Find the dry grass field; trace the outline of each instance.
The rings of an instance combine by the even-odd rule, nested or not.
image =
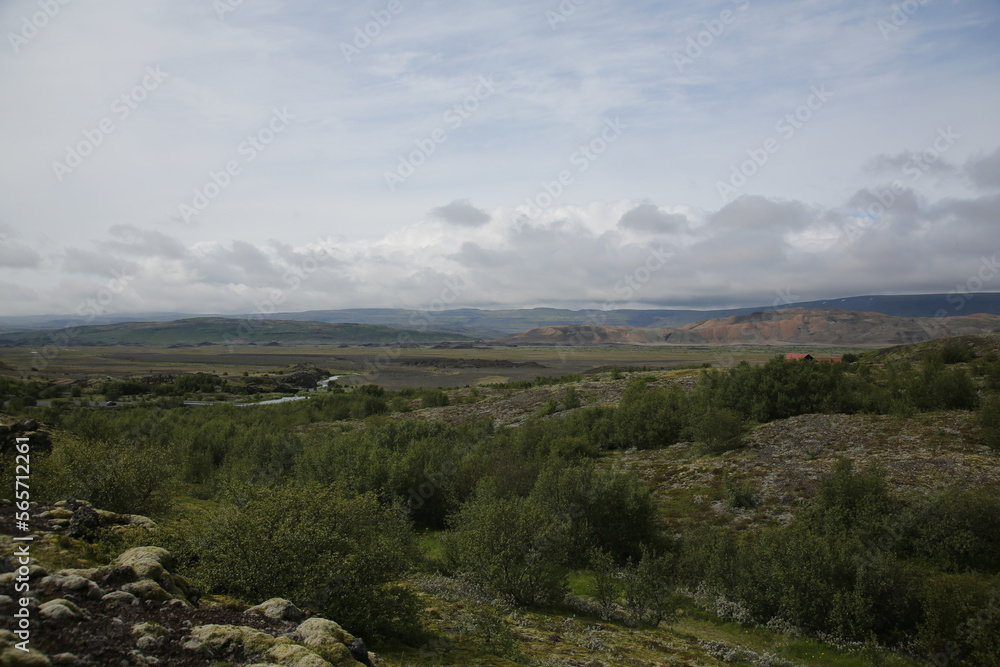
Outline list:
[[[77,380],[91,377],[202,372],[234,375],[242,373],[279,373],[294,365],[314,365],[337,374],[357,374],[388,389],[465,387],[480,384],[533,379],[538,376],[555,377],[576,373],[584,374],[613,368],[645,367],[651,369],[674,369],[709,364],[721,368],[744,360],[754,364],[799,348],[768,346],[713,347],[703,346],[528,346],[436,345],[406,347],[324,345],[215,347],[115,346],[80,346],[50,351],[19,347],[0,347],[0,374],[42,377],[54,380]],[[838,348],[809,349],[813,354],[832,355],[844,352]]]

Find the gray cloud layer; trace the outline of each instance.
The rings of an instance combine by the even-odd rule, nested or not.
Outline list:
[[[118,226],[90,248],[72,248],[56,258],[8,239],[0,247],[0,257],[24,256],[22,276],[31,276],[33,266],[58,265],[64,279],[49,288],[26,279],[5,288],[10,313],[72,312],[111,285],[118,287],[103,306],[108,312],[161,311],[244,313],[355,307],[525,306],[542,305],[590,307],[767,305],[782,295],[810,299],[873,293],[946,292],[963,287],[996,252],[996,221],[1000,216],[1000,194],[928,200],[907,189],[874,216],[868,213],[886,191],[877,187],[853,194],[842,208],[826,209],[800,202],[746,195],[711,213],[661,207],[649,201],[551,208],[531,222],[512,209],[498,209],[490,215],[461,200],[441,207],[435,220],[413,225],[373,242],[346,242],[324,237],[305,245],[202,242],[186,245],[161,232]],[[992,156],[975,161],[969,169],[986,169]],[[977,289],[1000,289],[998,279]]]
[[[433,209],[431,213],[431,217],[462,227],[479,227],[491,221],[489,213],[474,207],[468,199],[454,201],[447,205]]]

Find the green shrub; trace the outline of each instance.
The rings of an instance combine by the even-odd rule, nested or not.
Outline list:
[[[731,478],[727,478],[724,483],[724,489],[730,509],[754,509],[759,503],[755,490],[750,482],[746,480],[739,482]]]
[[[928,382],[928,392],[930,399],[925,409],[962,410],[972,410],[976,407],[977,392],[974,382],[964,369],[956,368],[944,370]]]
[[[982,358],[974,367],[974,371],[977,376],[981,376],[985,378],[985,386],[988,391],[996,391],[1000,390],[1000,357],[996,353],[991,351]]]
[[[955,340],[945,342],[941,347],[939,353],[944,364],[953,364],[967,362],[973,360],[976,356],[974,350],[967,344]]]
[[[304,485],[244,487],[229,492],[224,507],[199,524],[176,532],[171,548],[191,568],[190,577],[214,592],[226,593],[247,601],[262,601],[272,597],[284,597],[337,621],[350,632],[365,636],[409,636],[417,631],[416,601],[411,592],[395,584],[415,562],[416,550],[412,532],[400,513],[388,506],[380,505],[373,495],[355,495],[314,484]]]
[[[900,546],[901,553],[923,559],[946,571],[960,572],[972,569],[983,571],[995,571],[1000,565],[1000,500],[991,489],[969,489],[954,487],[918,502],[911,510],[915,519],[909,527]]]
[[[532,500],[545,507],[551,515],[568,518],[572,557],[570,563],[578,567],[586,567],[589,553],[595,548],[607,550],[618,563],[640,559],[642,544],[656,541],[658,522],[655,506],[648,488],[635,474],[598,469],[591,460],[573,463],[554,458],[546,462],[540,471],[530,496]]]
[[[924,656],[933,663],[972,667],[1000,665],[1000,584],[978,575],[968,574],[933,578],[927,584],[924,603],[925,619],[919,630],[918,643]]]
[[[824,535],[811,531],[806,525],[798,524],[788,529],[768,531],[760,540],[745,540],[741,555],[742,571],[735,593],[762,622],[778,616],[803,629],[825,632],[856,640],[864,640],[874,635],[882,641],[900,642],[914,631],[920,619],[921,582],[918,576],[888,552],[880,552],[860,560],[864,547],[857,537]]]
[[[424,391],[421,396],[421,403],[423,407],[434,407],[447,406],[449,403],[448,395],[440,389]]]
[[[801,363],[776,357],[760,367],[744,362],[727,371],[708,370],[701,373],[696,392],[696,399],[702,406],[723,406],[738,413],[746,420],[764,422],[806,413],[848,411],[852,410],[850,384],[843,373],[844,364]]]
[[[675,385],[660,389],[648,389],[645,378],[635,378],[629,382],[620,402],[613,414],[614,427],[611,442],[613,447],[625,449],[630,448],[648,449],[664,447],[677,442],[688,421],[689,406],[687,397],[683,389]]]
[[[589,564],[595,579],[595,597],[601,610],[601,615],[604,620],[609,620],[614,617],[615,605],[621,594],[621,582],[620,573],[611,554],[603,549],[595,548],[590,552]]]
[[[87,500],[98,508],[118,513],[148,515],[156,515],[166,511],[170,504],[170,486],[175,473],[166,452],[155,445],[144,445],[136,440],[67,440],[58,444],[50,456],[38,462],[33,482],[39,490],[40,495],[52,501],[72,497]]]
[[[385,397],[385,390],[381,386],[370,383],[358,386],[354,393],[370,396],[381,397]]]
[[[460,618],[462,632],[476,637],[477,642],[486,652],[514,662],[521,662],[524,657],[521,645],[504,615],[494,605],[479,605],[473,612],[463,614]]]
[[[717,454],[737,449],[742,446],[743,430],[743,420],[741,415],[733,410],[725,409],[710,410],[704,413],[695,425],[694,430],[696,439],[703,443],[707,452]]]
[[[467,573],[479,583],[499,595],[507,597],[520,604],[535,605],[560,601],[567,590],[568,563],[571,540],[571,522],[567,516],[554,516],[544,505],[531,499],[518,497],[502,498],[493,483],[485,483],[452,519],[454,531],[443,538],[445,561],[457,570]]]
[[[563,397],[563,408],[566,410],[570,410],[581,407],[582,403],[575,387],[569,386],[564,390]]]
[[[397,396],[391,400],[389,406],[391,411],[396,412],[410,412],[411,410],[410,401],[405,398]]]
[[[742,623],[764,623],[776,617],[811,632],[823,632],[854,640],[896,644],[912,637],[923,616],[923,573],[898,558],[891,542],[885,546],[877,539],[886,533],[885,522],[892,518],[895,505],[887,493],[882,473],[875,467],[856,474],[848,462],[842,460],[821,483],[820,491],[788,528],[774,528],[737,537],[721,529],[693,531],[684,538],[678,569],[680,580],[691,588],[702,588],[729,601],[729,606],[741,610],[734,617]]]
[[[674,558],[669,554],[658,554],[643,545],[641,559],[636,563],[629,563],[622,572],[622,591],[630,622],[633,626],[641,628],[647,626],[655,628],[660,622],[671,618],[675,593],[674,573],[675,565]]]
[[[385,400],[378,396],[370,394],[362,394],[361,401],[352,401],[350,409],[350,416],[355,419],[362,419],[370,416],[382,414],[388,412],[388,406]],[[367,386],[376,386],[374,385],[364,385]]]
[[[833,535],[838,535],[847,532],[860,534],[866,538],[875,534],[896,511],[896,505],[890,496],[884,470],[877,466],[870,466],[858,473],[854,469],[853,462],[847,459],[840,459],[834,466],[833,471],[821,480],[819,491],[807,510],[805,519],[814,530]]]
[[[979,441],[995,450],[1000,450],[1000,395],[993,394],[984,397],[977,412],[977,423],[979,427]]]

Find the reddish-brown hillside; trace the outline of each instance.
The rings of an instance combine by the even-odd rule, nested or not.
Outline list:
[[[676,344],[746,345],[769,344],[859,345],[874,344],[896,345],[950,336],[1000,332],[1000,316],[979,314],[959,317],[933,318],[894,317],[880,314],[832,309],[793,308],[774,311],[761,311],[748,315],[732,316],[693,323],[677,328],[643,328],[587,326],[574,325],[542,327],[499,339],[500,343],[526,345],[589,345],[612,344],[651,345]]]

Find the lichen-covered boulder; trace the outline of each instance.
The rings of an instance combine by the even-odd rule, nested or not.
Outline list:
[[[74,575],[82,577],[89,580],[94,580],[100,573],[100,568],[79,568],[77,569],[61,569],[54,573],[55,574],[65,576],[72,576]]]
[[[102,596],[102,601],[109,602],[118,602],[128,604],[133,604],[137,602],[138,598],[134,595],[125,591],[120,590],[116,591],[113,591]]]
[[[37,588],[44,593],[50,595],[56,595],[73,594],[95,600],[99,598],[106,592],[92,581],[79,575],[73,574],[66,575],[62,574],[52,574],[42,578],[39,582]]]
[[[148,531],[155,531],[159,526],[150,518],[140,515],[128,515],[129,522],[128,526],[138,526],[144,528]]]
[[[124,585],[121,590],[131,594],[140,599],[149,601],[166,602],[175,598],[172,595],[161,587],[157,582],[150,579],[143,579],[139,581]]]
[[[317,652],[334,665],[338,667],[358,664],[350,650],[349,645],[356,639],[336,623],[327,619],[313,617],[300,624],[292,637],[299,641],[305,646]]]
[[[39,606],[39,613],[48,619],[57,621],[73,619],[81,614],[81,610],[72,602],[61,598],[57,598],[44,603]]]
[[[294,644],[277,643],[263,655],[263,659],[274,664],[291,667],[331,667],[331,663],[318,656],[317,654],[302,646]],[[338,667],[340,663],[334,663]]]
[[[331,644],[342,644],[346,646],[356,639],[335,622],[330,620],[318,617],[313,617],[300,624],[295,631],[295,638],[301,641],[307,647],[319,647]]]
[[[149,579],[160,580],[172,564],[172,557],[168,551],[160,547],[135,547],[121,554],[116,560],[115,564],[119,567],[131,567],[140,579]]]
[[[250,627],[225,625],[204,625],[191,630],[191,639],[215,651],[224,651],[237,645],[245,654],[255,654],[261,656],[257,664],[278,665],[285,667],[356,667],[358,663],[351,658],[350,653],[343,644],[338,644],[344,651],[319,649],[314,651],[307,647],[294,643],[287,637],[276,637]]]
[[[159,624],[154,622],[143,622],[135,625],[131,628],[130,633],[136,640],[142,637],[150,637],[157,638],[170,636],[170,631],[166,628]]]
[[[300,622],[305,616],[294,603],[286,599],[276,597],[268,600],[247,610],[247,613],[252,613],[267,617],[272,619],[293,622]]]
[[[0,629],[0,665],[7,667],[48,667],[51,663],[46,656],[32,647],[26,652],[16,648],[16,644],[20,641],[14,633],[5,629]]]
[[[111,526],[113,531],[124,529],[131,527],[140,527],[152,532],[158,528],[157,524],[150,518],[142,515],[120,514],[99,509],[95,510],[99,516],[102,525]]]
[[[273,636],[261,631],[245,626],[219,625],[211,624],[193,628],[191,632],[192,637],[212,649],[217,650],[223,650],[233,644],[240,646],[248,653],[262,654],[272,647],[278,640]]]

